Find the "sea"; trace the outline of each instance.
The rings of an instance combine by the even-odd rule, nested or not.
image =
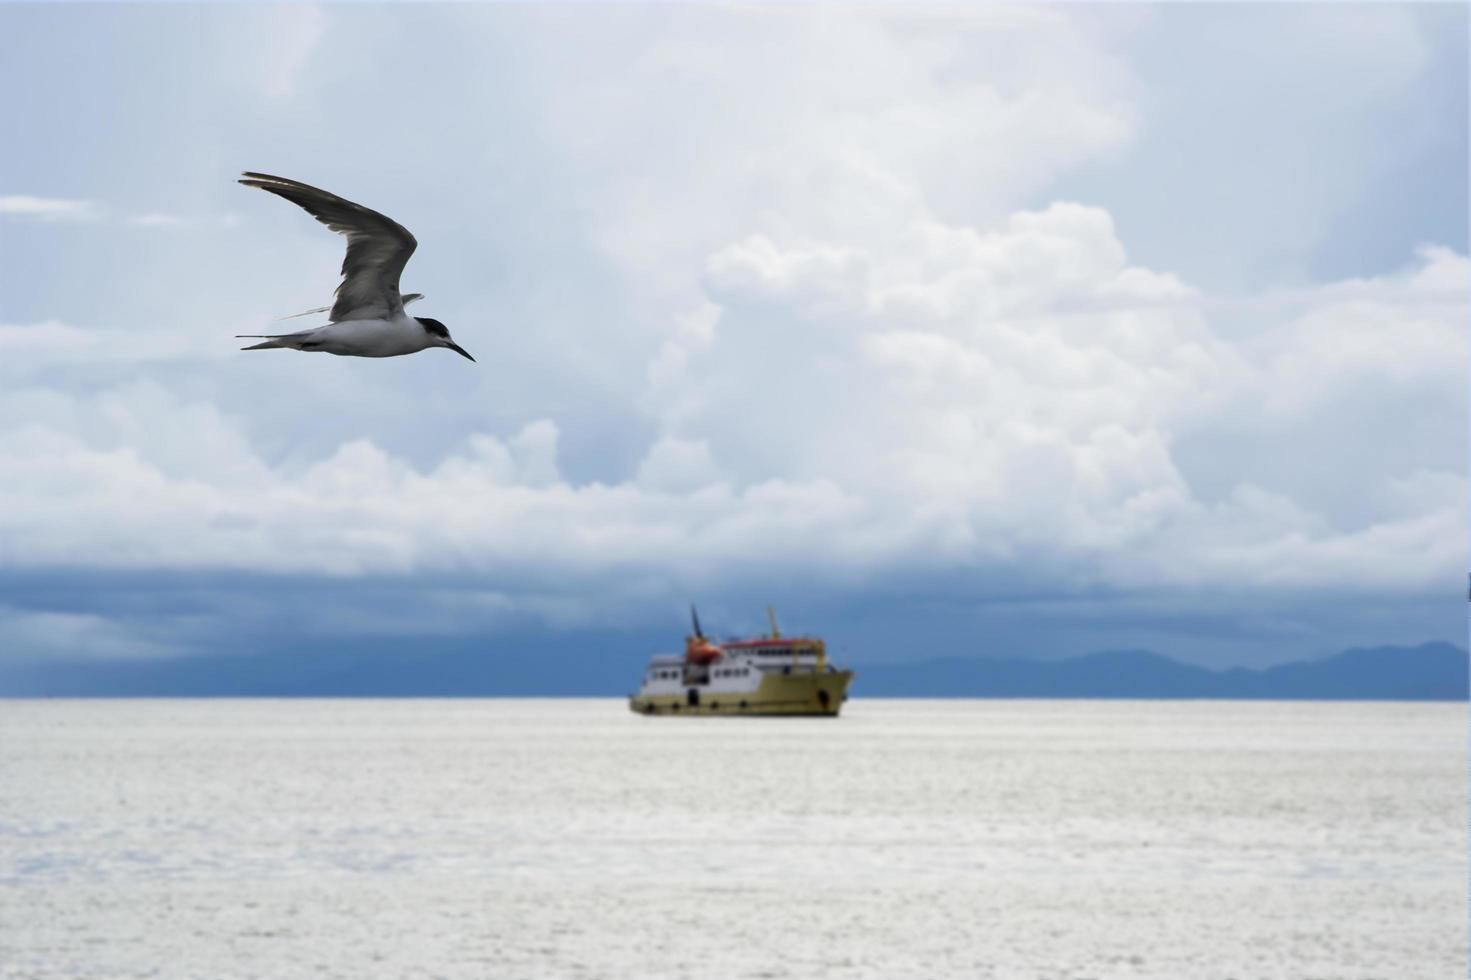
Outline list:
[[[0,978],[872,978],[1254,980],[1444,980],[1468,975],[1468,718],[1465,704],[1149,701],[855,700],[835,719],[640,718],[620,700],[170,700],[0,701]]]

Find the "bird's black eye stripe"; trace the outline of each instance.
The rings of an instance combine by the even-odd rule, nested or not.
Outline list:
[[[425,318],[415,317],[416,321],[420,323],[426,331],[439,337],[448,339],[449,335],[447,328],[440,322],[431,318]]]

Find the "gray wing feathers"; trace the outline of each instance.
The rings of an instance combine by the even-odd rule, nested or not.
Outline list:
[[[329,321],[393,317],[402,312],[404,301],[399,292],[399,281],[402,271],[417,245],[415,238],[402,226],[384,215],[320,189],[289,179],[247,171],[240,180],[241,184],[266,190],[298,205],[330,229],[347,236],[348,242],[342,269],[343,280],[336,290],[336,300],[329,312]]]

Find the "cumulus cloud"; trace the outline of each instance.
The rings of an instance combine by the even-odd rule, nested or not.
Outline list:
[[[1210,427],[1212,413],[1267,410],[1280,416],[1357,398],[1368,381],[1432,401],[1454,395],[1446,373],[1464,364],[1464,299],[1426,305],[1423,294],[1468,268],[1463,256],[1428,250],[1404,273],[1363,284],[1377,298],[1342,307],[1342,286],[1324,287],[1322,302],[1269,333],[1270,343],[1232,345],[1216,336],[1182,284],[1167,286],[1175,302],[1159,306],[1160,276],[1130,267],[1104,216],[1072,205],[1015,215],[993,234],[929,228],[867,258],[873,278],[855,281],[838,265],[772,267],[771,251],[742,277],[712,276],[723,308],[718,328],[705,316],[694,333],[709,337],[677,371],[664,351],[650,384],[699,386],[705,399],[674,403],[666,428],[625,483],[573,483],[561,473],[556,423],[539,419],[505,438],[479,432],[431,468],[416,467],[361,438],[303,466],[270,466],[232,418],[147,381],[75,396],[37,386],[7,393],[0,442],[0,527],[9,563],[37,566],[187,567],[335,575],[448,571],[504,583],[560,581],[569,591],[628,574],[691,582],[719,567],[729,579],[760,578],[773,560],[799,562],[809,574],[848,577],[857,569],[1047,565],[1062,584],[1423,588],[1459,565],[1465,479],[1432,457],[1413,472],[1344,474],[1382,498],[1370,518],[1347,527],[1244,473],[1222,499],[1202,499],[1171,454],[1183,430]],[[788,340],[774,357],[757,322],[779,315]],[[47,325],[45,336],[77,345],[75,329]],[[837,315],[811,296],[840,304]]]
[[[778,309],[822,341],[805,361],[817,398],[781,404],[781,415],[805,421],[772,430],[778,440],[797,427],[806,430],[787,456],[789,466],[816,456],[821,471],[871,485],[882,496],[901,486],[914,507],[949,513],[952,541],[988,542],[1019,561],[1062,559],[1081,575],[1154,588],[1176,585],[1425,587],[1456,572],[1464,537],[1464,487],[1452,450],[1434,434],[1414,431],[1428,418],[1459,418],[1463,412],[1467,259],[1445,249],[1423,249],[1408,270],[1377,279],[1324,286],[1238,344],[1214,330],[1198,296],[1179,280],[1129,265],[1105,212],[1075,205],[1055,205],[1043,211],[1015,214],[1002,232],[984,234],[921,222],[915,233],[846,252],[845,264],[810,260],[840,250],[831,243],[803,242],[792,248],[735,246],[714,262],[711,279],[725,306],[711,358],[751,362],[740,350]],[[1184,437],[1208,443],[1223,420],[1301,468],[1315,469],[1328,445],[1356,444],[1359,468],[1343,467],[1338,486],[1295,498],[1273,487],[1275,472],[1253,472],[1249,457],[1221,498],[1197,490],[1171,452]],[[1385,449],[1360,432],[1306,424],[1325,415],[1341,422],[1362,407],[1393,400],[1409,428],[1388,435],[1423,466],[1436,467],[1439,498],[1415,511],[1364,511],[1356,523],[1331,519],[1336,497],[1364,498],[1388,476],[1379,467]],[[711,406],[709,420],[731,417],[741,409],[735,402]],[[820,386],[824,371],[861,384]]]
[[[361,82],[351,61],[316,82],[309,69],[319,44],[398,43],[404,11],[301,13],[301,30],[240,84],[264,85],[293,124],[314,132],[318,96],[340,138],[391,118],[436,154],[432,179],[397,182],[456,208],[454,220],[424,231],[413,284],[493,329],[501,349],[447,386],[432,355],[370,364],[298,356],[234,361],[223,335],[261,332],[238,283],[215,278],[188,298],[166,295],[157,308],[203,310],[215,332],[181,320],[138,331],[38,320],[0,328],[0,562],[15,569],[210,570],[351,581],[387,575],[420,582],[435,612],[526,610],[552,620],[603,615],[620,604],[791,583],[863,591],[918,575],[969,595],[983,583],[1023,583],[1050,594],[1378,590],[1425,593],[1462,565],[1466,256],[1428,244],[1395,272],[1230,298],[1138,258],[1105,201],[1047,196],[1060,177],[1116,161],[1150,123],[1136,78],[1117,46],[1118,20],[1058,8],[880,9],[517,9],[491,84],[477,89],[436,61],[421,71],[472,103],[510,76],[533,121],[517,133],[416,114],[424,92],[396,88],[370,107],[331,97]],[[316,305],[340,259],[339,244],[295,214],[302,241],[252,224],[237,248],[279,290],[302,270],[300,307]],[[443,8],[425,20],[486,43],[505,11]],[[521,301],[546,317],[519,321],[497,307]],[[521,125],[513,109],[497,103],[483,117]],[[508,141],[536,163],[507,170]],[[522,183],[480,180],[488,161]],[[138,225],[180,226],[162,213],[135,215]],[[551,198],[567,211],[515,210]]]
[[[1041,9],[953,11],[951,17],[891,6],[860,9],[707,9],[648,19],[646,43],[631,51],[606,44],[602,31],[570,30],[569,18],[589,25],[582,12],[554,11],[544,14],[554,44],[536,46],[528,75],[547,82],[549,132],[575,176],[570,192],[589,210],[595,240],[613,262],[637,274],[641,291],[691,306],[692,274],[712,251],[747,237],[754,225],[833,238],[883,236],[923,208],[965,222],[991,222],[1060,175],[1126,147],[1140,125],[1129,68],[1106,47],[1088,20]],[[842,261],[837,254],[813,257],[813,261]]]
[[[1370,281],[1360,280],[1326,287],[1319,302],[1297,315],[1282,329],[1261,337],[1253,346],[1270,377],[1267,384],[1268,406],[1284,412],[1302,411],[1310,403],[1350,397],[1368,398],[1389,388],[1429,385],[1444,399],[1454,398],[1465,383],[1466,336],[1459,319],[1465,311],[1471,267],[1466,258],[1441,247],[1422,247],[1414,265],[1398,275]]]

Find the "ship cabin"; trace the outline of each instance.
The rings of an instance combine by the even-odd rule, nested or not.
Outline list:
[[[706,644],[690,647],[699,655],[657,655],[650,660],[643,685],[645,690],[670,690],[704,686],[745,688],[758,685],[763,674],[818,674],[835,672],[835,668],[828,663],[824,644],[821,639],[806,637],[768,638],[727,642],[718,645]]]
[[[726,642],[720,646],[727,658],[745,660],[761,671],[785,673],[822,673],[828,670],[825,645],[821,639],[809,637],[765,637],[756,639]]]

